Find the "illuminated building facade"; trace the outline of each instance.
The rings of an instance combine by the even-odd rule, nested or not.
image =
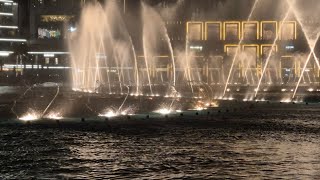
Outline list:
[[[30,13],[29,18],[29,30],[28,47],[29,47],[27,55],[30,61],[29,64],[31,64],[29,69],[30,75],[35,75],[45,81],[65,80],[69,77],[70,61],[67,43],[68,39],[77,34],[77,23],[81,15],[82,8],[88,3],[95,1],[101,2],[98,0],[28,0],[28,7],[27,11]]]
[[[202,79],[209,83],[224,83],[223,77],[228,76],[229,70],[234,60],[233,70],[233,81],[237,83],[250,83],[250,80],[245,80],[245,76],[250,73],[252,77],[260,77],[267,59],[270,59],[266,71],[272,81],[288,83],[293,82],[300,76],[305,58],[296,58],[302,54],[307,54],[310,50],[307,43],[301,28],[296,19],[291,16],[284,20],[284,11],[277,13],[273,11],[279,6],[283,6],[282,2],[271,0],[257,8],[260,12],[254,12],[252,17],[248,20],[249,15],[254,2],[251,0],[226,0],[216,1],[204,0],[200,2],[189,0],[185,0],[180,10],[177,11],[177,15],[173,20],[168,18],[167,27],[172,41],[175,47],[182,47],[186,45],[188,53],[195,56],[194,61],[201,61],[205,64],[202,73]],[[309,80],[311,82],[319,81],[319,69],[314,60],[309,62],[307,72],[314,74],[316,79]],[[172,1],[165,0],[157,3],[159,3],[166,7],[172,6]],[[318,20],[313,20],[310,24],[315,25]],[[184,29],[183,34],[180,29]],[[175,22],[182,22],[182,26],[181,24]]]
[[[191,51],[194,50],[198,53],[209,54],[211,55],[206,57],[209,65],[211,61],[219,61],[221,69],[229,69],[232,61],[236,55],[235,68],[240,79],[244,76],[244,70],[254,74],[258,77],[260,75],[266,59],[270,56],[274,56],[274,59],[281,58],[280,59],[275,66],[279,68],[275,73],[281,73],[281,76],[294,76],[299,75],[300,67],[297,63],[293,61],[293,52],[297,38],[297,25],[296,21],[215,21],[190,21],[186,23],[186,32],[187,38],[190,44],[189,47]],[[210,50],[210,44],[217,44],[221,47],[215,51]],[[203,49],[208,49],[208,52],[204,52]],[[269,71],[273,71],[271,67]],[[197,44],[196,46],[192,44]]]
[[[80,15],[82,8],[86,1],[82,0],[25,0],[26,11],[28,14],[28,23],[27,27],[28,31],[28,50],[26,54],[28,58],[27,66],[24,69],[24,73],[36,81],[59,81],[68,77],[69,62],[67,46],[65,42],[69,35],[70,35],[76,31],[75,23]]]
[[[259,13],[255,12],[251,19],[247,19],[253,5],[254,0],[198,0],[144,0],[148,4],[161,11],[172,45],[174,49],[187,50],[188,55],[195,57],[191,59],[201,67],[201,79],[209,83],[223,83],[234,58],[237,54],[234,64],[234,76],[236,82],[243,83],[245,75],[249,73],[256,77],[260,77],[267,58],[271,59],[271,65],[267,67],[267,72],[274,81],[281,82],[277,78],[281,77],[283,81],[290,81],[285,78],[291,79],[300,75],[303,62],[294,58],[299,53],[309,53],[308,45],[300,27],[296,20],[291,18],[283,20],[283,14],[276,13],[270,10],[275,9],[283,3],[278,0],[268,0],[264,7],[257,7]],[[21,42],[27,40],[28,47],[22,53],[26,56],[12,56],[10,63],[17,64],[7,67],[19,69],[24,68],[32,75],[48,78],[61,75],[60,69],[67,71],[70,66],[67,47],[65,42],[68,37],[77,31],[76,25],[80,15],[81,9],[85,4],[95,0],[22,0],[18,1],[0,0],[0,8],[3,8],[3,14],[0,13],[2,28],[0,25],[1,37],[6,38],[21,38]],[[131,36],[139,59],[144,60],[141,33],[142,28],[141,15],[141,1],[119,0],[122,15]],[[154,58],[160,70],[165,71],[170,80],[171,59],[167,47]],[[319,77],[319,71],[313,60],[306,69]],[[1,48],[0,56],[13,54],[16,49],[9,50],[6,45]],[[318,21],[311,18],[309,24],[317,25]],[[49,77],[48,70],[53,72]],[[179,8],[172,8],[178,4]],[[24,13],[18,9],[25,9]],[[1,66],[3,69],[4,59]]]
[[[56,65],[66,65],[67,57],[66,55],[68,54],[66,48],[65,41],[70,33],[72,33],[76,30],[75,23],[76,19],[80,14],[84,1],[80,0],[70,0],[66,1],[60,0],[30,0],[28,6],[28,10],[30,13],[30,26],[29,51],[28,53],[32,60],[34,64],[38,64],[43,66]]]
[[[8,71],[7,63],[14,61],[21,63],[24,59],[22,56],[24,50],[26,50],[26,44],[27,40],[23,36],[23,28],[21,28],[23,18],[19,17],[23,15],[21,9],[18,3],[20,1],[6,0],[1,0],[0,3],[0,77],[9,76],[3,72]],[[11,73],[14,75],[16,73]]]

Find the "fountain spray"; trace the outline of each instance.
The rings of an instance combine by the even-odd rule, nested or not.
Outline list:
[[[117,112],[116,113],[116,114],[120,114],[118,113],[120,112],[128,97],[130,93],[130,89],[129,86],[126,86],[128,91],[127,90],[127,94],[124,100],[120,106]]]
[[[223,93],[223,97],[225,96],[227,89],[230,79],[231,75],[232,74],[234,65],[239,53],[241,48],[240,49],[240,45],[241,45],[243,41],[243,37],[242,36],[238,44],[235,55],[234,55],[230,69],[228,74],[227,81],[225,85]],[[252,6],[251,11],[248,17],[247,21],[249,21],[251,18],[255,9],[256,9],[256,6],[259,1],[260,0],[255,0],[253,7]]]
[[[134,60],[135,69],[136,85],[136,94],[139,94],[139,88],[140,84],[139,83],[140,81],[139,76],[139,72],[137,58],[134,46],[132,40],[131,36],[129,36],[130,41],[132,49],[133,56]]]
[[[256,98],[259,91],[260,86],[265,73],[267,67],[271,58],[272,52],[275,46],[277,41],[279,38],[279,34],[277,34],[272,45],[272,47],[269,53],[264,66],[263,69],[262,73],[257,86],[255,90],[255,95],[254,97]],[[289,8],[285,16],[281,22],[280,28],[282,25],[284,20],[285,21],[288,17],[290,13],[291,9],[291,8]]]
[[[31,87],[28,87],[24,93],[14,101],[14,103],[11,109],[11,113],[12,111],[16,116],[18,119],[19,117],[14,110],[15,107],[18,100],[22,99],[24,97],[29,90],[30,92],[33,86],[29,86]]]
[[[43,118],[47,111],[51,106],[57,97],[60,91],[60,86],[58,86],[57,89],[57,91],[54,97],[43,112],[41,116],[41,118]]]
[[[311,58],[312,54],[314,54],[314,49],[316,48],[312,48],[304,65],[303,69],[301,73],[298,81],[295,88],[294,92],[292,96],[292,100],[294,99],[297,91],[301,82],[303,75],[305,72],[307,66]],[[318,34],[316,42],[317,40],[318,42],[319,36],[319,34]]]

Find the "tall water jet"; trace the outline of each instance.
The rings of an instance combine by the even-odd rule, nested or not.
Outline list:
[[[172,46],[171,41],[168,35],[167,28],[165,28],[165,33],[166,41],[167,41],[170,52],[171,59],[173,68],[172,72],[173,70],[173,86],[176,86],[176,67],[175,60],[173,52],[173,50]]]
[[[298,10],[299,5],[295,5],[299,2],[295,0],[286,0],[287,4],[289,5],[292,10],[295,17],[302,30],[302,32],[304,35],[308,43],[310,49],[312,49],[314,48],[318,38],[318,32],[320,31],[320,27],[316,26],[311,27],[302,22],[306,22],[310,17],[314,16],[314,13],[320,5],[313,2],[311,7],[306,7],[309,9],[306,11]],[[312,54],[318,67],[319,68],[320,68],[320,64],[317,57],[316,56],[315,52],[312,52]],[[304,7],[303,5],[309,5],[307,4],[309,3],[305,3],[302,5],[301,3],[300,6]],[[304,14],[301,12],[306,12],[306,15],[302,15]]]
[[[123,14],[118,13],[118,4],[111,0],[104,5],[100,3],[92,3],[84,8],[80,22],[76,32],[78,34],[70,42],[74,88],[88,92],[104,92],[115,93],[119,91],[123,96],[126,92],[125,86],[129,86],[131,91],[137,94],[145,94],[145,90],[153,95],[167,84],[178,89],[186,88],[189,93],[199,93],[204,89],[207,94],[213,91],[221,93],[223,89],[223,96],[227,96],[227,92],[236,91],[240,94],[244,92],[255,98],[262,89],[266,93],[272,89],[270,84],[275,83],[290,85],[287,80],[296,83],[303,64],[298,60],[292,61],[296,54],[294,50],[295,40],[291,34],[295,33],[295,20],[282,19],[287,10],[283,12],[284,6],[279,6],[281,12],[273,11],[280,14],[265,13],[267,17],[273,19],[274,24],[262,21],[265,17],[256,11],[266,4],[258,0],[252,1],[246,12],[238,16],[240,20],[244,14],[244,20],[236,21],[218,21],[210,22],[197,17],[187,22],[187,28],[185,44],[178,44],[185,39],[170,30],[171,26],[183,26],[183,23],[172,19],[167,19],[161,14],[162,9],[158,9],[142,2],[141,9],[138,13],[141,23],[136,23],[138,31],[132,33],[132,38],[122,18]],[[311,50],[311,56],[315,57],[314,48],[316,41],[309,28],[303,25],[301,12],[295,14],[302,29],[306,29],[304,32]],[[317,75],[308,74],[308,68],[304,67],[297,85],[309,80],[310,84],[314,83]],[[289,53],[279,61],[273,60],[273,53],[280,49],[277,54],[281,55],[284,50]],[[213,47],[207,45],[212,42],[222,43]],[[188,82],[188,86],[178,86],[180,82]],[[237,39],[231,38],[229,31],[236,35]],[[287,92],[294,91],[293,87],[289,89],[285,87]],[[307,57],[306,62],[312,61],[312,57]],[[255,92],[251,91],[252,86],[256,87]],[[229,22],[238,26],[229,26]],[[274,29],[280,32],[274,35]],[[230,57],[230,61],[226,60],[225,56]],[[95,91],[101,86],[101,91]],[[222,97],[220,93],[218,98],[230,98]],[[254,28],[254,37],[251,33]],[[227,48],[223,52],[223,47]],[[136,53],[136,48],[140,54]],[[232,88],[228,88],[232,84]]]
[[[192,79],[191,77],[190,62],[189,45],[189,38],[187,33],[186,37],[185,48],[185,52],[184,57],[186,57],[181,60],[185,61],[186,65],[187,66],[183,66],[184,68],[184,75],[186,79],[190,86],[192,93],[193,94],[194,92]],[[182,62],[183,64],[185,63],[183,62]]]
[[[150,71],[148,62],[149,54],[147,53],[148,51],[146,45],[147,41],[146,43],[146,39],[144,35],[143,36],[143,46],[144,54],[144,58],[146,69],[148,81],[149,86],[151,94],[153,94],[152,85],[150,75]],[[144,30],[143,31],[144,33]]]
[[[275,46],[275,45],[279,38],[279,34],[277,34],[276,37],[273,42],[272,47],[268,54],[268,56],[266,60],[265,64],[263,68],[262,73],[257,86],[255,90],[255,94],[254,97],[256,98],[259,91],[260,86],[265,73],[267,67],[271,58],[272,52]],[[280,27],[281,27],[283,22],[287,19],[290,13],[291,9],[292,8],[289,8],[281,23]]]
[[[122,95],[122,84],[124,83],[124,79],[122,81],[121,77],[124,78],[123,72],[123,61],[127,61],[128,57],[124,57],[123,54],[128,54],[129,49],[130,48],[125,46],[127,46],[127,42],[128,34],[126,30],[126,28],[123,22],[121,14],[118,12],[120,12],[116,2],[114,1],[110,1],[106,4],[105,11],[105,15],[109,21],[105,22],[107,27],[107,33],[109,37],[112,51],[112,55],[114,60],[118,82],[119,84],[120,92]]]
[[[97,74],[100,73],[100,58],[97,58],[97,54],[103,55],[107,52],[104,48],[104,41],[106,41],[107,37],[104,32],[105,32],[107,27],[98,21],[106,22],[107,20],[105,16],[101,16],[104,12],[103,8],[97,4],[92,4],[87,6],[83,9],[77,36],[69,41],[69,49],[71,54],[73,81],[73,88],[88,91],[95,91],[97,81],[104,82],[103,78]]]
[[[185,75],[187,78],[188,82],[190,82],[190,87],[192,91],[193,94],[193,88],[191,80],[190,69],[190,65],[188,57],[189,53],[188,55],[189,44],[188,35],[186,37],[185,53],[185,60],[187,64],[187,67],[185,71]]]
[[[306,68],[310,60],[312,55],[314,52],[314,48],[312,49],[311,50],[303,67],[303,69],[300,76],[295,88],[295,89],[292,96],[292,101],[295,97],[298,89],[304,73],[305,73]],[[318,34],[317,40],[319,39],[319,35]]]
[[[139,74],[139,70],[138,66],[137,57],[133,43],[131,36],[130,37],[130,42],[132,47],[132,51],[134,60],[134,64],[135,70],[134,70],[136,85],[135,83],[136,87],[136,94],[137,94],[141,93],[139,91],[140,81]]]
[[[293,94],[292,99],[295,98],[296,93],[306,70],[306,68],[311,58],[312,55],[319,69],[320,65],[317,57],[314,51],[316,44],[316,43],[319,39],[319,35],[320,27],[312,27],[305,24],[303,22],[308,19],[314,15],[314,9],[312,8],[316,8],[320,5],[319,4],[317,5],[316,3],[311,6],[307,7],[309,11],[305,11],[306,15],[303,14],[301,10],[299,11],[297,7],[299,7],[299,5],[295,5],[299,2],[287,0],[288,5],[293,9],[294,16],[295,16],[300,26],[309,46],[310,50],[310,54],[309,54],[305,63],[302,70],[301,74],[297,83]],[[300,4],[303,8],[305,5],[308,6],[308,4]]]
[[[235,55],[234,55],[231,65],[228,75],[226,83],[224,88],[223,95],[224,96],[225,96],[227,89],[233,69],[235,62],[238,57],[239,52],[240,50],[240,46],[242,43],[244,39],[243,38],[242,36],[238,44]],[[255,9],[256,9],[256,6],[259,1],[260,0],[255,0],[252,8],[251,9],[250,13],[247,19],[248,22],[251,18]]]
[[[176,61],[174,56],[174,52],[170,38],[168,34],[167,28],[163,22],[163,18],[161,22],[165,32],[164,31],[165,38],[167,42],[169,49],[172,63],[173,81],[173,86],[176,86],[177,77],[176,76]],[[173,17],[175,17],[177,11],[184,2],[184,0],[178,0],[174,6],[169,7],[161,9],[160,12],[161,16],[166,19],[172,20]]]
[[[144,49],[145,59],[148,58],[150,61],[150,58],[154,57],[162,51],[161,46],[162,42],[159,37],[163,37],[164,38],[160,38],[164,40],[169,51],[171,61],[172,65],[172,71],[173,75],[172,79],[173,85],[174,87],[176,84],[176,66],[175,62],[173,49],[169,35],[165,24],[164,21],[160,15],[157,11],[146,4],[142,2],[142,7],[143,29],[143,45]],[[155,63],[153,61],[153,60],[152,58],[152,63]],[[154,64],[151,66],[153,67],[155,65]],[[150,76],[149,73],[148,76]]]
[[[68,42],[72,64],[73,88],[89,92],[94,92],[98,88],[105,85],[107,82],[109,93],[113,92],[111,88],[118,83],[120,90],[122,94],[122,87],[126,84],[130,84],[132,75],[131,76],[130,68],[124,66],[129,66],[136,62],[131,62],[130,60],[132,56],[132,47],[130,47],[130,36],[119,12],[117,1],[108,1],[104,7],[99,2],[92,3],[84,7],[78,28],[77,29],[77,35]]]

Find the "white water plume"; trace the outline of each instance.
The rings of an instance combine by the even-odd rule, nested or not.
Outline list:
[[[136,58],[135,52],[132,52],[133,50],[132,40],[127,30],[115,1],[110,1],[104,7],[98,3],[94,3],[86,6],[83,10],[77,34],[74,38],[69,41],[69,48],[71,52],[71,56],[73,69],[73,88],[85,91],[94,91],[101,86],[108,88],[110,94],[114,85],[118,86],[121,92],[124,85],[133,85],[137,84],[138,78],[137,76],[131,76],[134,72],[133,68],[135,61],[132,60]]]
[[[164,22],[164,21],[158,12],[146,4],[142,2],[142,7],[143,29],[143,42],[145,58],[150,62],[152,62],[151,67],[155,67],[155,64],[154,59],[149,59],[162,53],[166,54],[168,53],[163,52],[161,45],[163,45],[163,41],[165,42],[166,48],[169,52],[172,65],[172,71],[173,75],[172,80],[174,86],[175,86],[176,78],[175,60],[174,58],[173,49],[170,38],[168,34],[167,28]]]

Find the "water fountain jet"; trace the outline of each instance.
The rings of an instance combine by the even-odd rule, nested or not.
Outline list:
[[[272,47],[268,54],[268,57],[267,58],[261,74],[261,76],[259,80],[258,84],[256,88],[254,98],[256,98],[259,91],[260,86],[266,70],[272,55],[273,50],[275,46],[275,45],[279,38],[279,34],[277,34],[276,37],[273,42]],[[281,22],[280,28],[281,27],[283,23],[288,17],[290,13],[291,9],[292,8],[289,8],[286,14]]]
[[[240,51],[240,46],[242,43],[244,39],[242,36],[239,42],[234,56],[232,61],[230,69],[228,75],[226,83],[224,88],[223,95],[224,97],[226,93],[226,89],[227,90],[231,75],[232,75],[234,65]],[[255,9],[256,9],[256,6],[259,1],[260,0],[255,0],[252,8],[251,9],[250,13],[247,19],[248,22],[251,18]]]
[[[296,93],[298,89],[302,79],[303,75],[305,72],[308,64],[311,58],[312,54],[314,54],[314,52],[315,48],[313,47],[310,52],[306,61],[303,67],[301,74],[294,90],[294,92],[292,96],[292,99],[294,99],[296,95]],[[318,41],[319,37],[319,33],[317,39],[316,41]]]

